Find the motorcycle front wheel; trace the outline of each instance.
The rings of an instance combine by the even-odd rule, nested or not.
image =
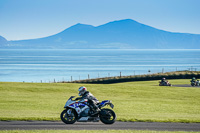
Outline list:
[[[100,113],[100,120],[105,124],[113,124],[115,122],[116,116],[115,112],[113,110],[109,109],[102,109]]]
[[[61,120],[66,124],[72,124],[76,122],[76,119],[74,110],[70,109],[65,109],[67,110],[63,110],[60,115]],[[68,110],[70,110],[70,114],[69,115]]]

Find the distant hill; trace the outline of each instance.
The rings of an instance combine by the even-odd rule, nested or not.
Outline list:
[[[130,19],[124,19],[126,20],[113,21],[96,27],[89,25],[82,24],[78,24],[74,25],[59,33],[48,37],[36,39],[25,40],[13,41],[9,41],[13,48],[60,48],[77,49],[75,48],[82,49],[94,49],[92,48],[99,49],[109,49],[113,48],[120,49],[120,48],[127,49],[193,49],[200,48],[200,35],[198,34],[177,33],[169,32],[161,30],[142,24]]]
[[[7,45],[8,43],[8,42],[4,37],[0,36],[0,47],[3,47]]]

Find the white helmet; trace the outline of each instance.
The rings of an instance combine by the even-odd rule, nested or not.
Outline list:
[[[82,86],[78,89],[79,93],[79,96],[82,96],[87,90],[87,88],[83,86]]]

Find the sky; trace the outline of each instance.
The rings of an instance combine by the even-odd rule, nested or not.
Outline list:
[[[0,36],[4,37],[8,40],[18,40],[39,38],[48,36],[53,35],[62,31],[78,23],[93,25],[94,26],[98,26],[112,21],[126,19],[132,19],[136,21],[153,27],[159,29],[172,32],[189,33],[196,34],[200,34],[200,0],[0,0]]]

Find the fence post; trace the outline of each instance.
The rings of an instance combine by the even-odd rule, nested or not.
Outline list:
[[[151,70],[148,70],[148,71],[150,75]]]

